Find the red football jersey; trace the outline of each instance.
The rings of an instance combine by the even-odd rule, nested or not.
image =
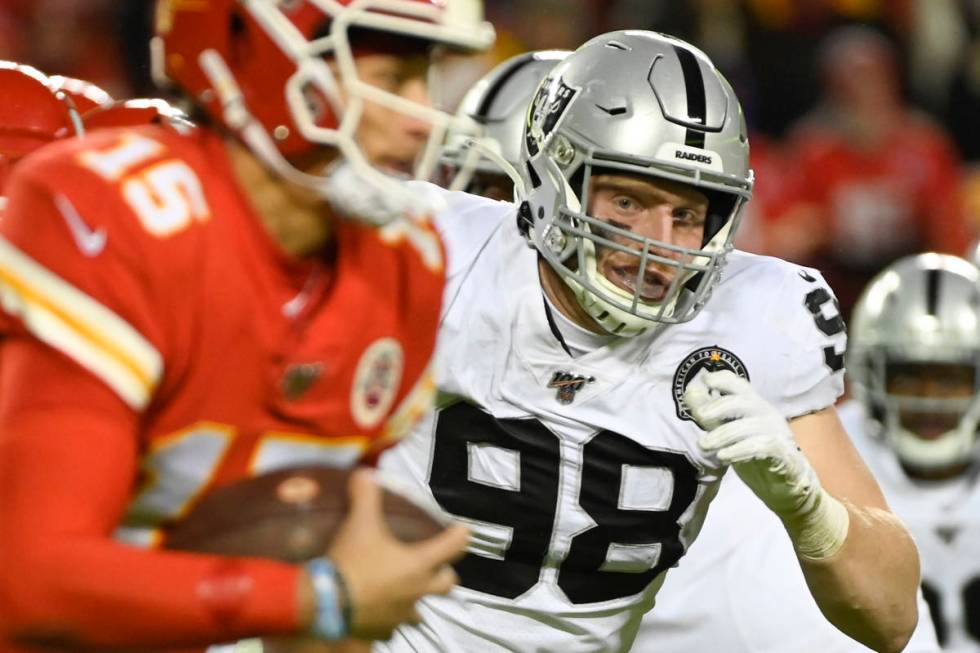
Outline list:
[[[288,256],[266,231],[234,181],[222,140],[202,129],[183,134],[150,125],[138,129],[102,131],[84,139],[61,142],[24,161],[10,181],[6,214],[0,226],[0,301],[8,317],[0,371],[0,508],[4,524],[0,547],[0,626],[56,639],[79,638],[96,644],[193,645],[266,632],[288,632],[296,628],[296,568],[275,562],[145,551],[159,541],[162,526],[179,519],[207,489],[242,477],[302,462],[349,467],[395,441],[430,404],[435,388],[428,369],[434,346],[444,277],[442,245],[429,223],[406,219],[378,230],[338,220],[331,250],[320,257],[301,261]]]
[[[880,254],[906,253],[909,244],[916,251],[925,248],[961,255],[969,242],[958,191],[961,172],[955,152],[947,137],[931,123],[910,114],[892,136],[877,146],[863,149],[847,139],[845,134],[814,121],[805,125],[794,134],[792,153],[805,176],[808,199],[827,206],[834,245],[839,246],[838,256],[863,262]]]
[[[838,296],[846,316],[866,284],[882,267],[902,256],[923,251],[937,251],[962,256],[973,238],[964,210],[960,191],[961,169],[954,149],[947,136],[930,122],[910,112],[889,137],[874,145],[861,145],[835,122],[823,122],[819,116],[802,124],[791,141],[790,153],[800,172],[802,199],[821,209],[827,234],[826,245],[810,260],[798,261],[820,268]]]

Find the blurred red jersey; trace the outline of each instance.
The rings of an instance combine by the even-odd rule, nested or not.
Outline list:
[[[444,277],[442,245],[428,223],[405,220],[377,230],[338,220],[330,251],[304,262],[289,257],[269,235],[235,183],[221,139],[201,129],[181,134],[169,128],[151,126],[103,132],[54,145],[22,163],[8,185],[8,206],[0,230],[0,301],[10,320],[3,339],[0,378],[0,510],[5,520],[0,565],[5,571],[0,586],[0,625],[109,644],[127,641],[166,646],[220,641],[251,632],[287,632],[295,628],[295,567],[269,561],[243,560],[235,570],[248,586],[235,601],[215,600],[208,589],[227,560],[121,547],[107,538],[148,547],[209,488],[246,476],[302,462],[349,467],[395,441],[428,406],[435,388],[427,370],[434,346]]]
[[[937,127],[913,114],[907,117],[900,128],[876,147],[864,149],[847,139],[845,134],[814,122],[798,130],[793,141],[793,154],[805,177],[809,199],[828,207],[834,244],[843,258],[866,262],[882,255],[893,257],[926,248],[960,255],[970,243],[958,191],[961,174],[958,159],[948,139]]]
[[[812,260],[797,261],[820,268],[835,291],[847,316],[861,290],[882,267],[902,256],[923,251],[938,251],[961,256],[973,238],[964,212],[960,188],[962,172],[956,153],[948,137],[930,122],[914,114],[908,114],[890,136],[873,146],[863,145],[833,121],[818,118],[807,122],[794,134],[790,153],[799,169],[804,200],[820,208],[824,216],[822,227],[827,233],[823,249]]]

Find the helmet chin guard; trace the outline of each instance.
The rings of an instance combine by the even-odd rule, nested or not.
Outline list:
[[[717,281],[753,184],[745,122],[735,93],[704,53],[682,41],[658,33],[630,30],[606,34],[591,40],[558,64],[538,89],[527,115],[523,152],[528,209],[532,220],[526,236],[572,291],[583,309],[604,329],[613,335],[634,336],[654,326],[681,323],[693,319],[704,305]],[[627,176],[658,182],[672,182],[690,186],[708,197],[708,214],[700,247],[689,247],[642,237],[588,214],[590,183],[598,174]],[[608,280],[597,267],[600,247],[633,257],[637,273],[629,291]],[[670,280],[657,302],[645,297],[646,271],[649,264]]]

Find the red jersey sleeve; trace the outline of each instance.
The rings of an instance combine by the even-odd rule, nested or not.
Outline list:
[[[5,312],[28,333],[64,354],[98,378],[134,410],[144,409],[163,373],[162,334],[154,321],[153,288],[140,264],[142,253],[128,223],[120,218],[119,189],[72,161],[78,153],[69,148],[63,157],[60,152],[46,153],[38,160],[23,162],[10,183],[7,209],[0,227],[0,294]]]
[[[386,245],[397,249],[399,262],[399,276],[403,276],[403,295],[397,309],[405,358],[405,371],[391,409],[379,437],[365,461],[373,462],[382,450],[397,443],[433,405],[436,395],[434,357],[446,277],[446,255],[443,243],[432,221],[425,219],[402,221],[379,230],[380,238]]]
[[[166,333],[156,318],[157,289],[144,264],[148,239],[133,232],[148,228],[123,209],[120,186],[79,164],[80,145],[57,146],[22,164],[10,182],[8,204],[0,230],[0,300],[7,317],[0,352],[0,509],[4,530],[0,542],[0,638],[93,646],[160,647],[194,646],[257,635],[294,632],[298,626],[296,598],[297,567],[271,561],[173,553],[130,547],[111,538],[133,489],[139,453],[140,413],[148,406],[165,367]]]

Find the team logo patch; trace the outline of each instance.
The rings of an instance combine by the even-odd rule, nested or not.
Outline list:
[[[571,404],[574,400],[577,393],[587,384],[595,382],[595,377],[589,376],[576,375],[563,371],[556,371],[546,387],[557,389],[556,398],[560,404],[566,405]]]
[[[695,377],[700,370],[704,369],[710,372],[726,370],[733,371],[739,376],[748,380],[749,376],[744,364],[736,355],[725,349],[715,346],[698,349],[688,355],[678,367],[673,378],[672,389],[674,401],[678,418],[683,420],[694,421],[683,401],[683,395],[689,382]]]
[[[371,429],[378,425],[388,412],[396,396],[401,380],[403,369],[403,352],[400,344],[395,338],[382,338],[371,344],[362,354],[354,375],[351,399],[351,413],[356,424],[363,429]]]

